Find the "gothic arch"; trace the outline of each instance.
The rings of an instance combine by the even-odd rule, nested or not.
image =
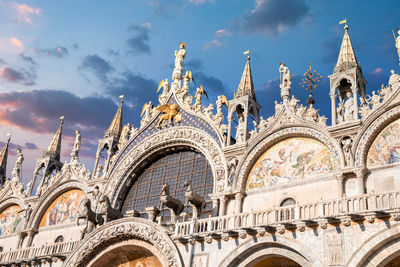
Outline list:
[[[385,229],[377,233],[362,244],[353,254],[348,261],[346,265],[347,266],[357,267],[366,266],[370,267],[375,266],[383,266],[389,262],[396,257],[400,256],[400,224],[396,223],[398,224],[392,225],[390,229]]]
[[[64,266],[69,267],[85,266],[101,251],[119,242],[126,240],[139,240],[145,242],[158,250],[163,257],[161,259],[163,266],[179,267],[183,266],[180,254],[174,243],[166,233],[164,229],[159,225],[148,220],[137,218],[123,218],[125,219],[116,220],[106,224],[98,228],[85,237],[64,262]]]
[[[218,266],[226,266],[230,267],[237,266],[245,266],[262,257],[275,256],[280,256],[291,260],[302,266],[323,266],[322,262],[305,246],[293,240],[291,240],[283,236],[274,236],[269,235],[254,239],[249,239],[229,253],[221,262]]]
[[[345,74],[341,74],[340,77],[337,78],[332,86],[331,85],[330,93],[335,93],[336,95],[336,89],[339,85],[340,82],[344,79],[348,80],[352,86],[352,89],[355,85],[356,87],[356,83],[353,77],[350,76]]]
[[[214,179],[214,193],[217,189],[217,185],[222,183],[225,185],[227,177],[226,162],[223,154],[217,142],[211,137],[203,131],[190,127],[175,127],[159,131],[155,134],[148,137],[128,152],[114,169],[109,178],[105,187],[105,192],[110,198],[112,204],[115,208],[117,206],[118,198],[124,191],[125,184],[132,173],[139,168],[143,168],[149,155],[154,155],[174,148],[181,147],[195,149],[204,155],[212,170]]]
[[[82,190],[87,196],[90,188],[81,181],[77,180],[71,180],[64,182],[60,183],[56,183],[51,187],[40,197],[38,202],[36,206],[33,211],[34,217],[33,215],[28,223],[29,228],[38,229],[43,216],[49,206],[62,194],[68,191],[76,189]]]
[[[322,132],[315,129],[302,126],[290,126],[292,127],[285,128],[272,133],[268,133],[266,137],[258,138],[259,141],[248,148],[243,161],[239,163],[238,169],[240,169],[239,175],[234,183],[236,188],[239,189],[245,190],[245,188],[248,176],[252,168],[256,162],[263,154],[265,152],[275,144],[279,142],[289,138],[302,137],[313,139],[320,142],[328,148],[334,158],[338,159],[338,164],[337,168],[340,168],[344,166],[344,159],[343,154],[340,147],[337,142],[326,134]]]
[[[367,162],[367,158],[368,152],[375,139],[382,130],[392,122],[399,118],[400,118],[400,105],[398,105],[387,111],[383,110],[376,116],[372,116],[374,117],[367,120],[372,122],[367,124],[367,125],[360,133],[357,137],[355,141],[355,166],[365,166]]]

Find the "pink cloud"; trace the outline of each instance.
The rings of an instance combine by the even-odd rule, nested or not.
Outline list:
[[[383,68],[377,67],[373,72],[372,70],[371,74],[381,74],[383,72]]]
[[[227,36],[231,35],[230,31],[229,31],[225,29],[220,29],[222,30],[218,30],[215,32],[215,36],[218,38],[225,36]]]
[[[19,22],[25,22],[30,24],[34,24],[30,16],[32,15],[39,16],[40,16],[42,12],[40,8],[38,8],[26,5],[27,4],[21,4],[13,3],[13,7],[15,8],[17,12],[17,16],[16,21]]]
[[[212,48],[215,47],[221,47],[225,45],[227,43],[222,42],[218,40],[214,39],[209,42],[205,43],[204,48],[203,46],[203,50],[207,50]]]
[[[14,46],[18,48],[20,51],[20,52],[24,51],[24,46],[22,41],[17,38],[13,37],[9,39],[10,43]]]

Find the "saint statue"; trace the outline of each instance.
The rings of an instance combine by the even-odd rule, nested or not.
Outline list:
[[[345,93],[347,98],[344,102],[344,115],[345,121],[352,121],[354,118],[354,102],[352,92],[349,91]]]
[[[17,160],[16,160],[13,172],[19,173],[17,174],[19,175],[20,173],[22,164],[24,160],[24,159],[21,148],[18,148],[17,151]]]
[[[290,90],[292,77],[289,69],[284,63],[280,63],[279,71],[280,73],[280,79],[281,97],[284,99],[288,99],[290,96]]]
[[[397,51],[399,58],[399,66],[400,64],[400,28],[398,28],[397,31],[398,35],[396,39],[395,38],[395,43]]]
[[[236,142],[238,143],[245,142],[246,140],[245,125],[243,116],[239,116],[238,125],[236,129]]]
[[[185,57],[186,53],[185,47],[186,49],[186,45],[183,41],[179,44],[179,48],[181,48],[177,51],[175,51],[175,64],[172,76],[172,79],[174,83],[179,81],[182,80],[183,70],[183,61]]]
[[[81,146],[81,135],[79,130],[75,130],[76,137],[75,140],[73,148],[70,157],[71,155],[71,160],[77,160],[78,158],[79,151]]]

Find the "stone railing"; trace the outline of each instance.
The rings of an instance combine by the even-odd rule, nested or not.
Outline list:
[[[346,225],[350,225],[351,221],[367,220],[371,222],[377,217],[391,217],[396,220],[400,219],[399,215],[400,201],[400,192],[394,192],[377,195],[367,194],[354,197],[349,197],[299,206],[300,205],[294,205],[259,211],[245,212],[237,215],[213,217],[176,223],[174,235],[177,238],[188,237],[193,235],[197,237],[205,236],[210,233],[213,236],[221,236],[225,233],[240,235],[243,231],[246,232],[259,229],[263,231],[271,229],[279,232],[283,232],[287,229],[296,229],[303,230],[306,225],[310,226],[313,225],[325,228],[328,223],[342,223]]]
[[[49,245],[37,247],[22,248],[10,251],[0,253],[0,267],[2,264],[13,263],[36,260],[49,258],[57,258],[62,260],[70,253],[71,253],[74,248],[79,241],[72,241],[68,242],[64,242],[56,243]]]

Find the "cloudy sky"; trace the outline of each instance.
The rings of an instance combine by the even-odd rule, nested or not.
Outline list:
[[[187,43],[186,69],[191,69],[196,80],[204,86],[213,102],[218,94],[225,94],[229,99],[237,88],[245,61],[244,51],[250,48],[253,75],[258,101],[262,107],[261,113],[265,118],[273,114],[273,100],[279,100],[279,62],[285,62],[291,70],[293,78],[292,93],[305,102],[307,94],[297,83],[308,66],[308,60],[324,77],[315,93],[316,107],[329,118],[329,84],[327,76],[331,73],[336,62],[343,33],[343,25],[337,24],[340,19],[348,18],[351,39],[366,78],[368,91],[376,90],[383,83],[387,83],[390,69],[400,70],[391,30],[400,27],[399,2],[395,0],[377,1],[367,0],[361,1],[295,0],[126,0],[113,1],[93,0],[78,1],[74,0],[62,1],[46,0],[16,1],[0,0],[0,146],[5,141],[7,132],[13,133],[8,169],[9,174],[15,161],[15,149],[20,146],[24,151],[23,179],[27,181],[31,177],[36,158],[40,157],[56,129],[61,115],[65,116],[62,162],[68,158],[73,141],[74,129],[80,129],[82,133],[82,145],[81,160],[91,168],[97,144],[116,111],[119,95],[126,94],[124,121],[138,125],[141,107],[147,101],[156,99],[155,91],[160,80],[171,77],[174,58],[173,53],[181,40]]]

